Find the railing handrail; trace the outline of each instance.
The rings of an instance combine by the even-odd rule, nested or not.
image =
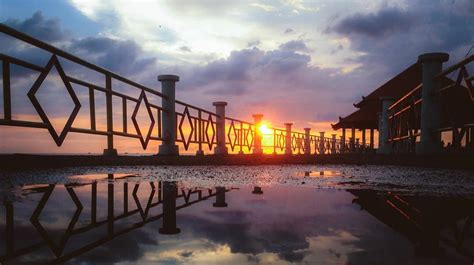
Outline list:
[[[104,68],[89,62],[49,44],[9,27],[2,23],[0,23],[0,32],[8,35],[42,49],[76,63],[101,73],[112,77],[123,82],[159,96],[166,98],[166,96],[161,93],[150,88],[146,86],[131,80],[116,73]]]
[[[461,67],[471,62],[472,61],[474,61],[474,54],[466,58],[442,71],[442,72],[436,75],[435,78],[439,79],[447,75]]]
[[[391,105],[390,105],[388,109],[391,110],[396,107],[404,101],[409,97],[413,95],[416,92],[422,88],[422,84],[420,84],[417,86],[402,97],[396,101],[396,102]]]

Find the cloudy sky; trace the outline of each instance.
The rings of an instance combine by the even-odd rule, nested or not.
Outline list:
[[[272,125],[280,128],[284,122],[294,122],[296,128],[310,127],[314,130],[330,130],[329,123],[354,111],[353,103],[416,61],[418,55],[427,52],[441,51],[450,53],[449,65],[461,60],[474,42],[474,2],[470,0],[428,1],[352,1],[345,0],[325,1],[282,0],[276,1],[228,1],[214,0],[126,1],[62,0],[52,1],[0,0],[0,22],[52,44],[92,62],[151,87],[160,88],[156,79],[157,74],[173,73],[181,77],[177,90],[177,98],[203,108],[212,109],[212,101],[228,101],[228,116],[251,121],[252,113],[263,113]],[[20,51],[18,47],[3,41],[2,50],[45,65],[48,57]]]

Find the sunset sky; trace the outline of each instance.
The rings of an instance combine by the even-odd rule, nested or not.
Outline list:
[[[0,0],[0,22],[52,44],[80,57],[151,87],[159,89],[157,74],[178,74],[182,79],[177,85],[177,99],[213,111],[212,101],[228,101],[227,116],[250,121],[252,113],[262,113],[272,126],[284,128],[283,122],[295,122],[295,128],[311,127],[314,132],[331,130],[329,124],[355,110],[352,104],[416,61],[418,55],[427,52],[446,52],[450,54],[449,65],[461,60],[474,42],[474,4],[473,0],[427,1],[312,1],[292,0],[270,1],[226,1],[218,0],[190,1],[179,0],[161,1],[124,1],[64,0],[52,1]],[[27,136],[31,130],[0,127],[0,137],[7,139],[1,143],[2,152],[25,151],[27,147],[39,152],[54,144],[44,131],[30,141],[17,142],[19,135]],[[0,33],[0,51],[44,66],[48,58],[5,40],[5,36]],[[68,135],[66,147],[67,152],[82,151],[79,136]],[[138,141],[133,140],[138,151],[141,147]],[[150,150],[156,153],[156,145]],[[103,136],[99,141],[105,143]]]

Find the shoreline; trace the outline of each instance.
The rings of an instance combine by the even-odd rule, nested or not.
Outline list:
[[[59,155],[5,154],[0,156],[0,171],[14,171],[28,169],[64,168],[69,167],[96,166],[155,166],[166,165],[185,166],[194,165],[246,165],[250,166],[267,165],[280,165],[295,164],[299,165],[316,164],[324,165],[331,164],[338,165],[342,164],[353,165],[380,165],[407,166],[450,169],[474,169],[474,156],[458,155],[427,156],[405,155],[354,154],[310,155],[274,155],[268,154],[262,155],[246,154],[240,155],[236,154],[228,155],[181,156],[173,157],[153,155],[145,156],[120,156],[110,157],[99,155]]]

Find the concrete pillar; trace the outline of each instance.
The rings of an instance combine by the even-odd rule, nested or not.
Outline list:
[[[173,75],[158,75],[158,81],[161,82],[162,89],[162,93],[165,97],[162,98],[162,109],[163,107],[162,116],[162,136],[163,138],[162,143],[159,147],[159,155],[174,156],[179,155],[179,147],[175,144],[176,140],[176,124],[175,101],[175,85],[179,80],[179,76]]]
[[[163,183],[163,198],[162,207],[163,213],[162,222],[162,226],[159,230],[159,234],[176,234],[180,232],[180,228],[177,228],[176,221],[176,194],[177,188],[175,182],[165,181]]]
[[[320,136],[319,141],[319,154],[324,154],[325,152],[325,144],[324,139],[325,141],[324,136],[325,132],[319,132]]]
[[[292,155],[292,136],[291,138],[292,131],[292,127],[293,123],[285,123],[286,132],[285,139],[285,155]]]
[[[442,71],[442,63],[447,61],[449,59],[449,55],[445,53],[426,53],[428,54],[423,54],[418,57],[418,62],[422,64],[422,105],[421,110],[420,141],[416,146],[416,154],[433,154],[441,152],[442,148],[441,143],[441,133],[433,131],[441,127],[441,104],[435,93],[440,87],[440,82],[433,78]]]
[[[388,142],[390,133],[389,130],[389,110],[388,108],[394,103],[394,99],[390,97],[381,97],[380,99],[382,102],[382,112],[379,118],[379,147],[377,153],[382,154],[390,154],[392,150],[391,149],[391,143]]]
[[[214,204],[213,202],[213,207],[227,207],[228,205],[226,202],[226,191],[225,187],[216,187],[216,200]]]
[[[260,128],[263,115],[264,114],[255,114],[251,116],[254,118],[255,129],[254,127],[254,143],[253,154],[263,154],[263,151],[261,143],[262,139],[262,133],[260,132]]]
[[[332,134],[331,147],[331,154],[336,154],[336,134]]]
[[[310,132],[311,128],[304,128],[305,133],[304,146],[304,154],[308,155],[311,154],[311,145]]]
[[[216,123],[216,135],[217,145],[215,149],[214,150],[214,154],[219,155],[227,154],[228,152],[226,145],[226,139],[225,118],[225,106],[228,104],[225,102],[213,102],[213,106],[217,107],[216,108],[216,116],[217,114]]]

